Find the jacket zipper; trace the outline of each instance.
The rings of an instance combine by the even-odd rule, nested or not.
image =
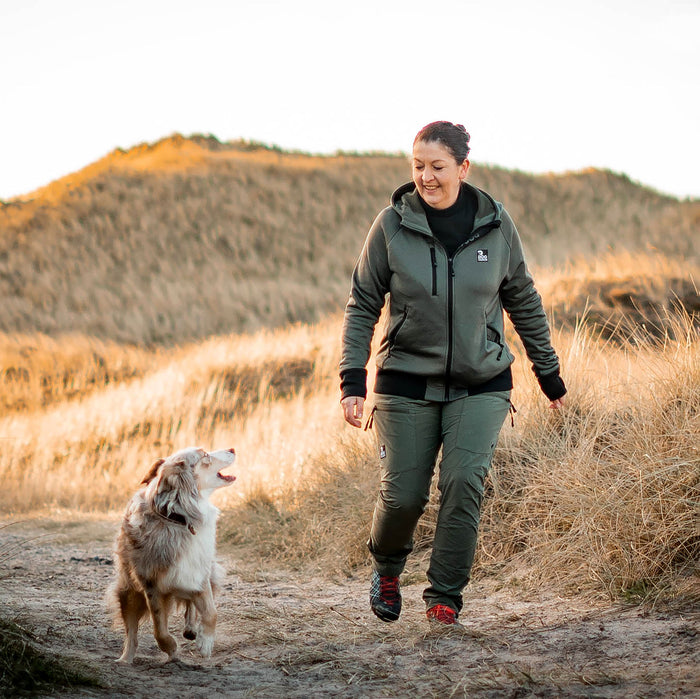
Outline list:
[[[444,396],[446,401],[449,401],[450,382],[453,347],[453,325],[454,321],[453,316],[453,305],[454,283],[454,272],[453,257],[448,257],[448,341],[446,365],[445,384],[445,392]]]
[[[448,402],[451,382],[451,369],[453,357],[454,317],[454,279],[455,275],[454,266],[454,259],[460,251],[481,237],[487,232],[500,226],[501,222],[492,221],[474,230],[471,237],[461,245],[453,254],[453,256],[448,258],[448,341],[445,380],[445,389],[444,398]],[[430,250],[435,250],[432,246]]]
[[[485,224],[473,230],[471,237],[461,245],[454,253],[452,257],[448,257],[448,339],[445,380],[445,401],[449,400],[450,380],[453,350],[453,314],[454,276],[455,276],[453,260],[457,253],[484,235],[492,229],[500,227],[503,222],[499,219]],[[437,263],[434,242],[430,242],[430,249],[432,276],[432,295],[437,296]],[[392,336],[386,357],[390,357],[393,341],[405,320],[407,312],[407,307],[403,316]],[[420,233],[425,235],[424,230],[412,229]]]

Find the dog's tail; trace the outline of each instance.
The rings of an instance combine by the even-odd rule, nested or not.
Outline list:
[[[117,578],[108,588],[105,593],[105,601],[112,620],[112,625],[116,630],[135,623],[137,627],[148,611],[147,602],[143,592],[129,585],[124,585],[122,578]]]
[[[120,580],[117,578],[111,582],[104,594],[103,600],[111,619],[111,624],[113,628],[118,629],[123,626],[121,607],[119,599]]]

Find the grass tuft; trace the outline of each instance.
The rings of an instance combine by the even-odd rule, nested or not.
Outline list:
[[[101,680],[92,670],[73,660],[55,656],[40,648],[38,640],[31,632],[11,620],[0,619],[0,692],[4,696],[16,696],[33,695],[39,692],[46,693],[61,689],[84,687],[98,688],[103,686]]]

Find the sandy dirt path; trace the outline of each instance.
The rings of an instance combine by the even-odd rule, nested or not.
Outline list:
[[[102,597],[113,574],[112,545],[118,522],[115,517],[77,521],[41,519],[14,523],[0,532],[0,615],[30,629],[48,651],[80,660],[96,670],[105,689],[80,688],[61,692],[59,696],[160,697],[371,697],[646,697],[700,697],[700,618],[697,610],[652,613],[633,606],[613,606],[502,589],[487,581],[470,587],[465,599],[464,631],[446,633],[434,630],[425,621],[421,598],[422,584],[404,587],[404,612],[400,621],[389,625],[375,619],[368,610],[366,574],[340,580],[288,571],[266,562],[251,563],[240,550],[220,551],[219,558],[228,574],[218,602],[219,620],[213,658],[204,660],[196,655],[192,643],[181,638],[182,618],[174,616],[170,626],[180,639],[181,659],[168,664],[153,639],[149,622],[141,628],[139,652],[133,667],[116,664],[122,645],[121,630],[113,628]]]

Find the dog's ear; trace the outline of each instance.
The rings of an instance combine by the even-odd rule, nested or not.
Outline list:
[[[166,460],[161,458],[155,461],[150,468],[150,469],[141,482],[141,486],[142,485],[150,483],[157,474],[159,468]]]
[[[169,516],[175,513],[182,515],[188,524],[198,526],[203,519],[198,505],[199,491],[193,468],[183,460],[179,460],[173,463],[167,463],[160,471],[153,496],[153,503],[156,510],[165,516]],[[149,489],[153,488],[152,484]]]

